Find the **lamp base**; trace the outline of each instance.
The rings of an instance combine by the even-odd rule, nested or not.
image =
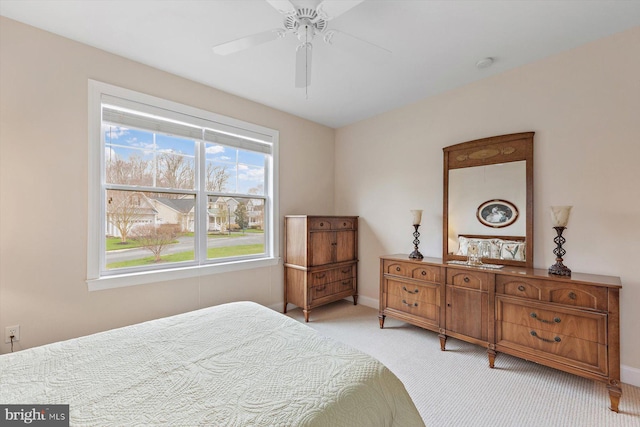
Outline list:
[[[558,260],[557,262],[548,269],[549,274],[557,275],[562,276],[571,276],[571,270],[562,263],[562,260]]]
[[[409,256],[410,259],[423,259],[424,257],[418,250],[414,250]]]

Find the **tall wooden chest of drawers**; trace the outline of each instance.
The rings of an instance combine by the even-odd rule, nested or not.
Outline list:
[[[529,360],[574,374],[606,383],[609,393],[612,410],[617,412],[621,395],[620,376],[619,292],[621,287],[618,277],[573,273],[571,277],[549,275],[547,270],[506,267],[502,269],[484,269],[444,263],[438,258],[409,259],[407,255],[389,255],[380,258],[380,328],[384,326],[385,317],[390,316],[439,333],[441,349],[445,350],[447,336],[483,346],[487,349],[490,367],[494,367],[496,354],[500,352]]]
[[[317,216],[295,215],[285,217],[284,282],[284,310],[286,314],[288,302],[302,308],[307,322],[309,321],[309,313],[313,308],[351,296],[357,305],[357,266],[358,216]]]

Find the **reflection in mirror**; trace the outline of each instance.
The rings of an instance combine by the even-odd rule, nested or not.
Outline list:
[[[513,162],[449,170],[449,205],[448,230],[449,252],[456,255],[467,256],[468,242],[477,242],[481,258],[526,260],[526,253],[521,243],[525,241],[526,229],[526,161]],[[486,203],[495,201],[498,203]]]

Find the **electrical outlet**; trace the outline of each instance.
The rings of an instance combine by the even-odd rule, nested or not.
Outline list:
[[[14,326],[9,326],[5,328],[5,343],[10,343],[11,341],[11,336],[14,335],[13,342],[19,341],[20,339],[20,325],[12,325]]]

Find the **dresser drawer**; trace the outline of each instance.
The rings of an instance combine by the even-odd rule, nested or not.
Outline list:
[[[386,280],[387,292],[388,294],[393,295],[402,299],[410,299],[416,301],[420,301],[438,306],[440,305],[439,286],[437,285],[425,285],[411,284],[399,281],[389,279]]]
[[[353,292],[355,289],[355,281],[351,278],[349,279],[342,280],[335,282],[333,282],[311,287],[310,290],[310,300],[313,301],[338,294],[345,292]]]
[[[604,314],[552,307],[541,304],[535,304],[523,302],[521,300],[497,297],[497,320],[526,327],[533,331],[543,332],[547,335],[560,335],[598,343],[606,345],[606,328],[607,316]]]
[[[421,265],[416,263],[406,262],[402,262],[394,260],[383,260],[383,270],[385,274],[407,277],[418,280],[433,282],[440,282],[440,268],[435,266]]]
[[[489,274],[473,270],[449,268],[447,271],[447,284],[459,287],[487,291],[490,280]]]
[[[510,276],[496,275],[496,293],[543,301],[547,301],[570,306],[581,307],[603,311],[607,311],[608,295],[607,287],[583,285],[558,281],[558,282],[547,281],[540,279],[532,279]]]
[[[339,218],[341,217],[335,218],[325,218],[319,217],[321,218],[313,218],[309,219],[309,229],[317,231],[330,230],[355,230],[356,226],[355,227],[356,221],[354,218]]]
[[[335,294],[335,283],[327,283],[318,286],[310,287],[310,301],[312,301],[326,297]]]
[[[439,320],[439,307],[435,304],[428,303],[413,297],[391,294],[387,294],[387,307],[402,312],[429,320],[437,325]]]
[[[309,274],[309,286],[315,286],[355,277],[355,264],[352,264],[338,268],[326,270],[314,271]]]
[[[351,291],[355,290],[355,280],[351,279],[345,279],[333,283],[335,293],[343,293],[341,292]]]
[[[547,359],[606,375],[608,371],[607,362],[607,345],[596,342],[585,340],[562,334],[551,332],[499,320],[496,325],[497,345],[507,347]]]

